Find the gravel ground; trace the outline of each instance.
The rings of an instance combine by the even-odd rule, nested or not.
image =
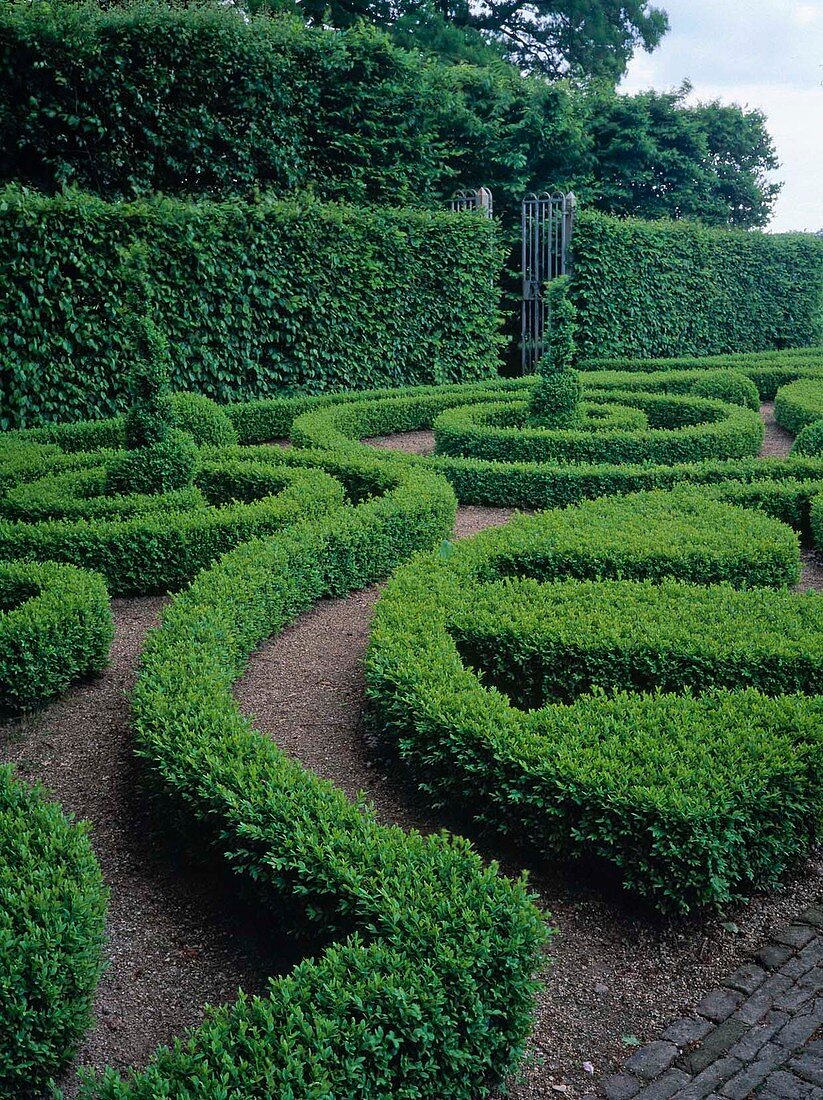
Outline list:
[[[417,430],[381,436],[366,437],[361,442],[383,449],[394,450],[409,454],[430,455],[434,454],[435,444],[433,430]]]
[[[760,457],[784,457],[788,455],[794,440],[794,436],[776,423],[774,416],[774,402],[767,402],[761,405],[760,414],[765,426],[765,434],[763,444],[760,451]]]
[[[202,1019],[204,1005],[234,1000],[238,986],[252,992],[265,986],[265,976],[293,965],[292,950],[263,924],[263,915],[232,900],[228,886],[203,869],[193,868],[191,858],[171,849],[149,817],[131,749],[126,694],[134,681],[139,651],[164,602],[160,597],[112,601],[116,630],[110,664],[105,673],[72,689],[60,700],[35,714],[0,723],[0,754],[23,778],[42,781],[68,813],[91,821],[93,846],[110,891],[106,954],[108,966],[95,997],[95,1020],[73,1066],[59,1082],[70,1099],[77,1091],[76,1067],[143,1065],[156,1045],[168,1042]]]

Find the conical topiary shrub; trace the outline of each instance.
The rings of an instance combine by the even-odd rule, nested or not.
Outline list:
[[[529,403],[529,424],[541,427],[566,427],[577,423],[580,418],[581,386],[578,373],[573,366],[575,354],[576,311],[568,296],[569,276],[562,276],[552,281],[547,288],[549,311],[549,329],[548,350],[538,364],[537,371],[539,378]]]

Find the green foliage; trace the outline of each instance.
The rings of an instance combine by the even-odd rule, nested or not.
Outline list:
[[[196,492],[168,493],[147,506],[145,496],[110,497],[96,509],[88,507],[96,490],[110,493],[110,473],[92,465],[100,456],[85,456],[88,472],[35,480],[42,466],[17,471],[22,486],[11,497],[11,515],[34,514],[32,521],[0,518],[0,558],[23,558],[68,562],[102,572],[113,595],[164,592],[181,587],[237,543],[272,533],[301,520],[337,511],[344,505],[344,486],[321,470],[293,468],[280,464],[280,457],[271,449],[257,461],[250,461],[241,453],[201,462],[196,475]],[[26,489],[28,471],[34,474],[30,488]],[[144,456],[138,451],[121,454]]]
[[[168,401],[170,366],[167,342],[149,316],[136,316],[129,312],[125,326],[128,339],[128,392],[130,404],[124,416],[124,441],[127,449],[134,450],[161,443],[167,439],[172,423]]]
[[[752,380],[738,370],[716,370],[697,379],[690,387],[690,392],[698,396],[720,400],[754,410],[759,410],[760,398],[757,387]]]
[[[823,353],[819,361],[820,368],[815,376],[802,378],[780,387],[775,396],[774,416],[778,424],[794,434],[801,433],[804,428],[823,418]]]
[[[50,1079],[69,1061],[91,1020],[91,1002],[101,971],[106,893],[85,825],[71,825],[56,804],[46,801],[43,792],[15,781],[9,768],[0,769],[0,955],[0,1094],[11,1100],[27,1100],[46,1091]]]
[[[573,425],[580,417],[581,384],[573,365],[575,353],[576,311],[569,298],[569,278],[564,276],[551,281],[546,289],[549,328],[548,349],[537,367],[538,380],[529,401],[529,421],[535,425],[550,428],[560,428]]]
[[[780,166],[763,112],[715,102],[689,103],[691,88],[686,82],[678,90],[665,92],[649,91],[629,96],[616,96],[608,89],[595,91],[587,103],[587,130],[590,136],[591,179],[576,190],[586,205],[611,214],[652,219],[668,218],[697,220],[707,225],[729,228],[761,227],[767,225],[781,185],[773,182],[772,171]]]
[[[198,457],[198,450],[190,435],[175,429],[165,428],[163,439],[123,452],[112,460],[107,471],[106,490],[108,494],[163,494],[184,489],[192,484]],[[130,424],[127,414],[127,435]]]
[[[223,408],[215,402],[201,394],[193,393],[174,393],[170,398],[173,422],[179,430],[191,436],[198,447],[219,447],[237,444],[237,433],[231,420]]]
[[[125,404],[123,362],[129,362],[133,343],[121,304],[132,274],[128,247],[141,242],[152,278],[152,315],[174,352],[171,383],[176,390],[197,390],[225,402],[273,395],[289,387],[311,392],[407,383],[465,381],[493,374],[497,361],[499,292],[495,284],[501,261],[494,224],[471,214],[340,207],[307,201],[209,204],[164,200],[116,205],[73,193],[50,199],[11,189],[0,196],[0,344],[4,373],[0,426],[35,426],[48,420],[110,415]]]
[[[578,311],[578,344],[581,356],[646,358],[679,354],[702,355],[812,344],[821,339],[823,284],[823,241],[809,235],[772,235],[715,230],[694,223],[646,222],[633,219],[621,220],[585,211],[577,219],[574,238],[574,274],[571,294]]]
[[[280,630],[323,595],[338,595],[378,580],[416,547],[439,545],[453,523],[455,498],[439,478],[386,470],[374,462],[360,469],[370,499],[358,508],[236,549],[176,599],[148,643],[134,699],[135,737],[151,783],[189,818],[239,877],[327,946],[288,975],[271,981],[266,997],[240,998],[236,1005],[209,1012],[204,1024],[172,1050],[162,1049],[145,1069],[123,1081],[112,1073],[81,1091],[84,1100],[146,1100],[169,1093],[181,1080],[200,1095],[295,1095],[318,1081],[335,1096],[477,1096],[502,1079],[522,1048],[530,1023],[534,971],[545,931],[521,881],[509,882],[481,861],[465,840],[444,835],[426,837],[379,825],[369,805],[355,805],[330,784],[314,777],[251,728],[232,697],[232,685],[258,641]],[[289,1036],[289,1042],[269,1042],[268,1035]]]
[[[695,384],[706,382],[711,388],[714,384],[711,380],[715,374],[723,374],[726,361],[722,356],[717,358],[678,360],[636,360],[634,364],[649,363],[648,374],[619,361],[620,370],[599,369],[588,371],[583,376],[587,387],[605,394],[615,390],[637,390],[647,392],[692,393]],[[808,356],[800,357],[793,352],[773,353],[769,356],[750,356],[748,361],[732,357],[729,369],[744,376],[754,384],[762,401],[774,398],[777,390],[793,379],[823,377],[823,357],[818,350],[814,357]],[[594,361],[601,365],[609,361]]]
[[[449,559],[426,554],[398,572],[379,603],[366,665],[370,727],[399,753],[430,801],[464,808],[483,823],[523,837],[553,857],[595,857],[614,867],[624,885],[662,910],[681,911],[721,904],[774,882],[815,837],[823,803],[823,742],[820,735],[821,650],[819,601],[757,586],[793,584],[799,572],[797,536],[773,520],[682,492],[587,502],[573,509],[523,517],[457,547]],[[695,587],[721,580],[752,591]],[[574,577],[598,583],[547,583]]]
[[[823,457],[823,418],[808,424],[800,431],[795,440],[791,450],[792,455],[798,455],[816,457]]]
[[[153,194],[246,198],[258,191],[283,195],[310,189],[321,198],[360,203],[438,205],[460,184],[492,186],[498,210],[512,223],[522,194],[552,185],[573,188],[586,207],[647,217],[700,218],[711,225],[765,225],[777,189],[768,177],[776,157],[762,114],[731,105],[686,103],[686,91],[617,96],[610,85],[635,44],[654,41],[658,16],[637,0],[551,0],[530,6],[529,25],[508,41],[509,53],[534,52],[534,33],[547,39],[541,66],[569,66],[581,84],[524,75],[521,60],[507,65],[473,22],[481,17],[498,43],[494,11],[517,24],[526,13],[519,4],[446,5],[442,11],[404,0],[400,8],[368,3],[359,9],[394,35],[355,23],[359,4],[305,4],[300,0],[255,0],[251,7],[295,11],[317,27],[307,28],[294,18],[245,18],[235,5],[86,4],[24,2],[0,7],[0,176],[51,193],[71,184],[110,198]],[[329,30],[336,9],[342,29]],[[399,49],[397,41],[423,52]]]
[[[0,708],[30,709],[63,693],[74,680],[105,668],[113,633],[113,628],[106,587],[101,577],[66,565],[0,562]]]
[[[759,416],[751,410],[695,397],[613,391],[608,395],[611,400],[644,412],[649,424],[638,428],[604,425],[592,430],[585,419],[580,425],[554,429],[529,426],[532,405],[519,401],[458,406],[441,413],[434,422],[436,454],[496,461],[619,463],[655,462],[661,464],[696,462],[714,458],[738,458],[757,454],[763,439],[763,426]]]

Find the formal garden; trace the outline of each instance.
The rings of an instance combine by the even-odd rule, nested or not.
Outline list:
[[[796,1096],[818,1096],[821,891],[823,874],[823,242],[818,238],[701,222],[641,207],[628,219],[591,169],[563,271],[538,290],[549,322],[532,369],[512,370],[510,264],[518,240],[507,211],[528,181],[509,141],[534,146],[535,100],[547,119],[584,110],[569,90],[488,63],[439,64],[363,23],[337,32],[227,8],[10,3],[0,14],[0,134],[11,155],[0,193],[0,957],[0,1097],[97,1100],[478,1100],[482,1097],[654,1097],[758,1094],[746,1075],[777,1027],[807,1027],[783,1042]],[[476,156],[498,180],[501,216],[448,208],[446,198]],[[727,1030],[728,1071],[703,1087],[693,1051],[714,1024]],[[725,989],[740,1019],[697,1005],[735,970]],[[750,961],[786,923],[796,931],[771,963]],[[742,1052],[769,1012],[781,1017],[759,1046]],[[498,130],[503,103],[519,126]],[[772,990],[756,1015],[758,981]]]

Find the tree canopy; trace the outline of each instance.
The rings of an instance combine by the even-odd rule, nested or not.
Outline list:
[[[567,76],[579,81],[617,83],[636,49],[654,50],[669,28],[666,13],[644,0],[429,0],[422,4],[409,0],[252,0],[252,8],[296,12],[311,25],[347,28],[362,19],[394,33],[402,43],[474,61],[489,51],[511,62],[523,71],[538,73],[553,78]]]

